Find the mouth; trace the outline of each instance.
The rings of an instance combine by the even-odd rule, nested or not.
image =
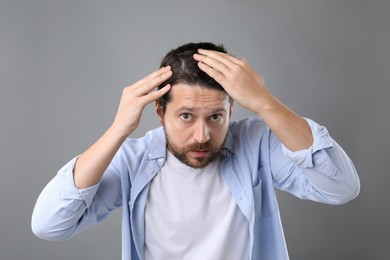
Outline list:
[[[205,156],[209,155],[210,151],[208,150],[191,150],[190,153],[193,157],[207,157]]]

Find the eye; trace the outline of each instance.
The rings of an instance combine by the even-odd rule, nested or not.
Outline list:
[[[193,118],[192,117],[189,113],[184,113],[180,115],[181,119],[183,119],[185,121],[189,121]]]
[[[217,121],[220,120],[222,116],[219,114],[214,114],[209,118],[213,121]]]

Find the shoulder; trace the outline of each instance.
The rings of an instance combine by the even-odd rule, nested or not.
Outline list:
[[[268,131],[268,127],[265,123],[260,117],[256,116],[249,116],[244,118],[230,123],[229,130],[230,131],[232,132],[233,136],[241,135],[245,136],[246,135],[250,135],[248,136],[263,134],[263,133]]]
[[[160,143],[165,142],[165,138],[163,128],[159,127],[146,132],[144,136],[137,138],[128,137],[122,145],[120,149],[120,151],[134,152],[138,152],[138,153],[148,149],[152,149],[154,147],[150,145],[155,142]]]
[[[242,152],[246,153],[255,149],[255,150],[259,148],[259,145],[264,144],[264,140],[268,140],[269,134],[269,128],[261,118],[257,116],[249,116],[242,119],[236,121],[232,121],[229,126],[229,131],[225,143],[225,148],[238,153]]]
[[[156,154],[165,153],[165,136],[163,128],[161,127],[148,131],[144,136],[137,138],[127,138],[118,151],[114,158],[113,163],[120,168],[126,167],[132,167],[137,168],[148,154]]]

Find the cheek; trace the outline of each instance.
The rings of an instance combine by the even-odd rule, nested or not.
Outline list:
[[[182,146],[186,144],[190,138],[189,130],[188,129],[177,124],[172,123],[170,124],[166,124],[165,126],[165,130],[167,134],[170,138],[170,141],[178,146]]]

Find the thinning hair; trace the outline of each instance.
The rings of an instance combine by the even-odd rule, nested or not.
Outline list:
[[[212,89],[216,89],[227,93],[222,86],[199,68],[197,64],[198,62],[192,56],[200,49],[214,50],[219,52],[228,53],[223,45],[217,45],[210,42],[200,42],[198,43],[188,43],[171,50],[166,54],[159,67],[171,66],[172,72],[172,76],[164,82],[158,86],[158,90],[168,84],[172,86],[179,83],[183,83],[192,86],[198,86]],[[159,97],[159,102],[164,112],[165,112],[167,103],[171,100],[170,91],[160,98]],[[232,100],[229,96],[229,100],[232,104]]]

